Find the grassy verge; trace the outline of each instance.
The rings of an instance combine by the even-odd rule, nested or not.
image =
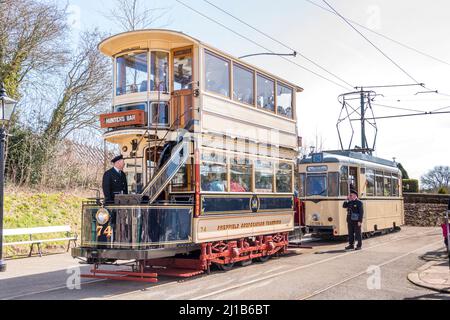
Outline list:
[[[70,225],[73,231],[80,234],[81,222],[81,204],[84,198],[83,196],[65,193],[36,193],[17,191],[7,191],[5,194],[5,207],[4,228],[7,229]],[[24,245],[18,246],[7,246],[5,252],[5,256],[8,257],[25,254],[29,251],[29,246]],[[68,243],[61,242],[57,243],[47,243],[42,247],[46,251],[51,251],[58,250],[64,247]],[[62,234],[49,234],[47,235],[39,235],[33,236],[33,239],[48,239],[62,236]],[[6,242],[29,240],[28,236],[18,236],[16,237],[7,237]]]

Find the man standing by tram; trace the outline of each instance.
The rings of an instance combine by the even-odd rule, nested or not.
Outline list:
[[[123,171],[125,164],[124,159],[122,155],[120,155],[111,160],[113,167],[104,173],[103,178],[102,186],[106,204],[107,203],[113,203],[116,194],[128,194],[128,188],[126,175]]]
[[[354,190],[350,190],[350,193],[347,199],[342,206],[347,209],[347,219],[348,227],[349,245],[344,249],[349,250],[362,250],[362,235],[361,230],[364,213],[363,204],[358,198],[358,193]],[[358,243],[356,248],[354,247],[355,237]]]

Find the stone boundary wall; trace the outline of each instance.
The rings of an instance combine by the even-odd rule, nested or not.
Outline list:
[[[448,208],[448,204],[450,197],[450,195],[429,194],[407,193],[402,194],[404,198],[405,220],[405,224],[410,226],[431,227],[435,227],[441,225],[444,214]]]

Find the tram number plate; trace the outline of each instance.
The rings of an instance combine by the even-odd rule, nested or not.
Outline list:
[[[106,226],[97,226],[97,236],[99,237],[103,235],[107,237],[108,238],[110,238],[112,235],[113,234],[112,229],[110,225]]]
[[[310,225],[317,226],[322,226],[323,224],[321,222],[311,221]]]

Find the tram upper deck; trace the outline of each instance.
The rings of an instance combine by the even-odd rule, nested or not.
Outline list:
[[[104,138],[112,143],[127,144],[130,136],[143,135],[148,127],[159,130],[156,134],[159,138],[163,137],[169,129],[185,129],[192,132],[240,138],[262,144],[277,145],[295,150],[298,144],[296,122],[296,92],[302,92],[302,88],[242,61],[182,33],[168,30],[142,30],[116,35],[105,40],[99,46],[100,51],[111,58],[114,64],[113,112],[101,117],[102,127],[108,129]],[[129,151],[132,145],[127,145]]]

